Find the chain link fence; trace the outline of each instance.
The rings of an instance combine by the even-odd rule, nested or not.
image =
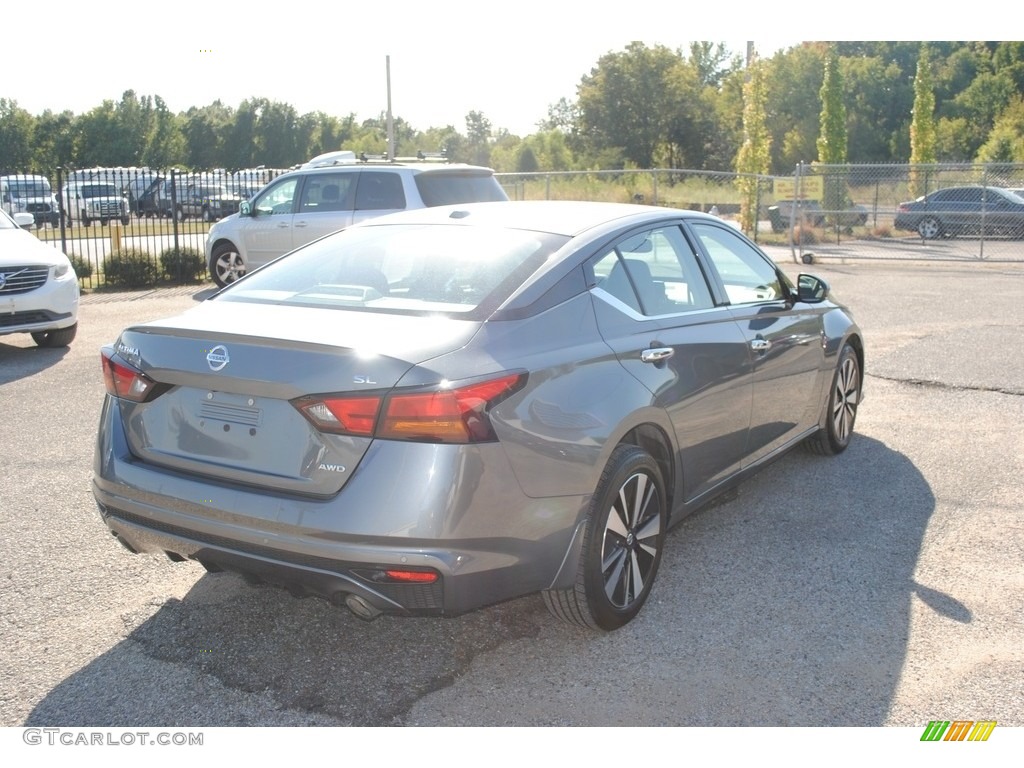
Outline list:
[[[795,261],[808,260],[816,256],[863,259],[1024,261],[1024,201],[1014,190],[1024,191],[1024,164],[1009,164],[862,165],[799,165],[791,177],[745,176],[729,173],[676,170],[640,170],[496,174],[512,199],[576,199],[633,202],[712,212],[734,223],[760,244],[789,247]]]

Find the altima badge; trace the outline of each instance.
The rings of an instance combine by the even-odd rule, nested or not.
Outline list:
[[[230,361],[228,351],[224,345],[217,345],[207,352],[206,359],[211,370],[215,372],[222,370]]]

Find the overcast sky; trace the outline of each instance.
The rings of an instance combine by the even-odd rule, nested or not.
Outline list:
[[[644,0],[614,3],[519,0],[512,2],[449,0],[435,3],[394,0],[383,3],[309,0],[293,2],[162,0],[151,2],[52,0],[39,5],[10,7],[4,14],[3,79],[0,94],[36,116],[46,109],[83,113],[132,89],[139,95],[161,96],[174,112],[220,100],[231,108],[252,96],[290,103],[301,113],[317,111],[364,120],[387,110],[387,59],[390,55],[392,110],[417,129],[449,125],[464,133],[466,113],[480,110],[494,126],[525,136],[560,98],[575,99],[577,85],[605,53],[622,50],[633,40],[685,49],[691,40],[723,42],[740,54],[749,38],[764,57],[806,39],[875,39],[880,31],[946,39],[918,16],[927,12],[917,3],[901,9],[880,0],[866,0],[836,5],[841,25],[815,21],[822,8],[821,0],[736,0],[703,4]],[[945,23],[954,38],[982,39],[977,20],[959,18]]]

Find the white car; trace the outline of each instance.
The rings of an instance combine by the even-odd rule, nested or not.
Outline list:
[[[61,347],[69,345],[76,335],[79,300],[79,288],[76,274],[68,258],[60,251],[44,243],[22,228],[32,226],[34,219],[31,213],[19,213],[12,217],[0,211],[0,335],[28,332],[39,347]]]
[[[249,201],[241,203],[239,212],[222,219],[211,227],[206,244],[206,257],[213,280],[222,287],[258,267],[313,240],[368,219],[399,211],[459,203],[503,201],[508,199],[490,168],[461,164],[357,160],[354,152],[333,152],[314,159],[297,170],[286,173],[273,180]]]

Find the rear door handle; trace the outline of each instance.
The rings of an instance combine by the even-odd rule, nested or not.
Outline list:
[[[645,363],[659,363],[669,358],[674,355],[674,349],[670,347],[664,347],[662,348],[656,348],[646,349],[641,352],[641,361]]]
[[[755,352],[763,353],[769,350],[771,346],[771,341],[759,338],[751,340],[750,346]]]

